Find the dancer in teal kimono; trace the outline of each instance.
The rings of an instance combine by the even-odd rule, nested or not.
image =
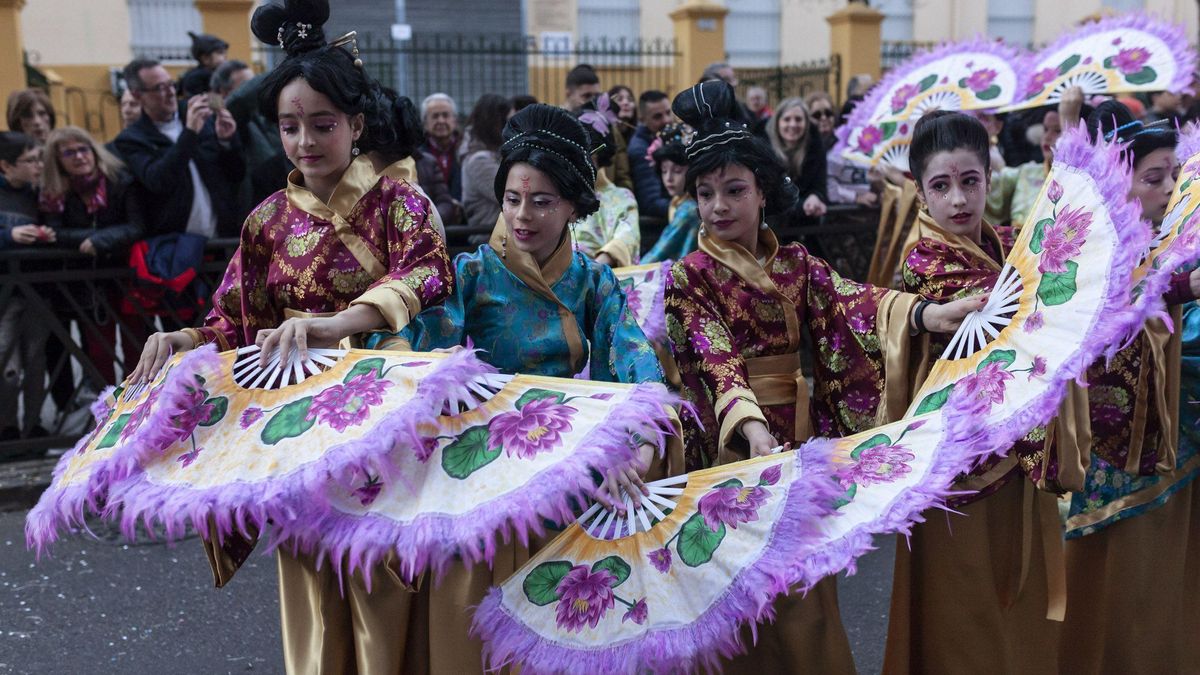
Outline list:
[[[697,249],[699,232],[701,224],[697,203],[685,190],[685,180],[687,168],[686,147],[684,137],[686,129],[685,125],[666,125],[649,149],[650,158],[654,160],[664,186],[672,197],[668,213],[668,224],[653,247],[642,259],[642,264],[672,260],[678,260]]]

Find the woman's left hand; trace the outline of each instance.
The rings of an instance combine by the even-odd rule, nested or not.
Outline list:
[[[256,338],[256,343],[261,349],[260,366],[265,368],[276,348],[279,349],[280,363],[286,364],[293,350],[297,350],[300,360],[308,359],[308,347],[332,347],[348,334],[337,316],[312,318],[292,318],[285,320],[277,329],[264,329],[259,331]]]
[[[620,487],[633,498],[635,504],[641,500],[635,495],[649,495],[649,489],[644,485],[643,477],[648,470],[655,453],[654,447],[648,444],[641,444],[639,448],[637,460],[623,468],[610,470],[594,495],[596,499],[608,511],[616,510],[620,515],[627,515]]]
[[[953,301],[942,304],[929,304],[925,309],[922,316],[922,321],[927,332],[947,334],[955,332],[969,313],[984,308],[991,294],[983,294]]]
[[[599,263],[606,265],[610,267],[616,267],[616,261],[610,256],[606,253],[603,252],[595,256],[594,260]]]
[[[87,255],[93,256],[98,255],[95,248],[90,238],[84,240],[79,247],[79,251]]]
[[[803,204],[804,213],[808,216],[813,217],[820,217],[826,214],[827,207],[816,194],[807,196]]]

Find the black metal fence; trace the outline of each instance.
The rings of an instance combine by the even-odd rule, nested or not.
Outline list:
[[[911,57],[915,52],[931,49],[936,46],[937,42],[905,41],[882,41],[881,46],[881,70],[886,71],[902,63]]]
[[[748,90],[753,87],[761,87],[767,91],[769,99],[773,105],[788,97],[801,97],[815,91],[825,91],[836,99],[842,88],[840,62],[837,55],[832,55],[829,60],[816,61],[784,66],[764,68],[737,68],[739,84],[737,89],[740,99],[745,100]]]
[[[411,39],[398,41],[387,34],[360,31],[358,39],[359,54],[367,71],[378,80],[417,101],[432,93],[443,92],[454,98],[465,115],[484,92],[504,95],[531,94],[543,102],[560,104],[564,93],[566,72],[579,63],[588,63],[596,69],[605,88],[618,84],[629,86],[637,94],[650,88],[671,92],[679,86],[673,80],[674,61],[678,53],[672,40],[609,38],[574,40],[569,38],[538,40],[532,36],[516,34],[468,35],[431,33],[414,35]],[[265,64],[270,68],[280,57],[279,49],[267,48],[262,53]]]

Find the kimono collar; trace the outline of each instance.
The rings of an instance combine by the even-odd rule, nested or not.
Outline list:
[[[964,236],[950,232],[938,226],[928,213],[919,211],[917,221],[918,229],[917,238],[927,238],[941,242],[953,248],[969,253],[982,261],[993,271],[1000,271],[1002,262],[994,259],[984,251],[981,245]],[[984,220],[981,224],[981,238],[990,241],[1003,259],[1006,252],[996,232],[989,223]]]
[[[740,244],[708,235],[698,236],[699,249],[730,270],[746,283],[772,296],[785,309],[784,315],[789,341],[789,351],[800,348],[800,333],[797,308],[794,302],[780,291],[770,276],[769,271],[780,247],[777,239],[772,230],[767,229],[759,231],[759,241],[767,252],[762,264]]]
[[[576,373],[582,368],[584,355],[582,334],[573,313],[558,297],[551,288],[569,269],[574,259],[572,240],[569,226],[565,227],[560,243],[544,265],[539,265],[532,254],[520,250],[515,246],[506,246],[508,227],[502,213],[498,218],[488,244],[507,269],[536,294],[557,305],[565,337],[570,350],[570,362]]]
[[[385,176],[397,181],[413,184],[418,183],[415,161],[411,156],[390,164],[377,173],[380,176]]]
[[[354,232],[348,219],[356,204],[377,185],[380,175],[376,173],[370,159],[364,154],[354,159],[346,170],[327,203],[299,184],[302,175],[295,169],[289,174],[286,195],[290,205],[318,219],[330,222],[334,225],[335,233],[363,268],[377,278],[383,277],[386,271],[381,254]]]

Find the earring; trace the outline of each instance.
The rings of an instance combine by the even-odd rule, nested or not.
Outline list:
[[[921,200],[918,207],[919,211],[923,214],[928,215],[928,210],[927,203]]]
[[[702,222],[700,226],[698,234],[702,237],[707,235],[705,234],[707,234],[705,226],[703,222]]]
[[[760,210],[760,223],[759,230],[763,231],[767,230],[769,226],[765,218],[765,204]]]
[[[502,235],[501,250],[501,255],[502,259],[506,259],[507,232]]]
[[[354,141],[352,147],[351,155],[353,159],[354,158],[359,156],[361,152],[357,145],[356,141]]]

